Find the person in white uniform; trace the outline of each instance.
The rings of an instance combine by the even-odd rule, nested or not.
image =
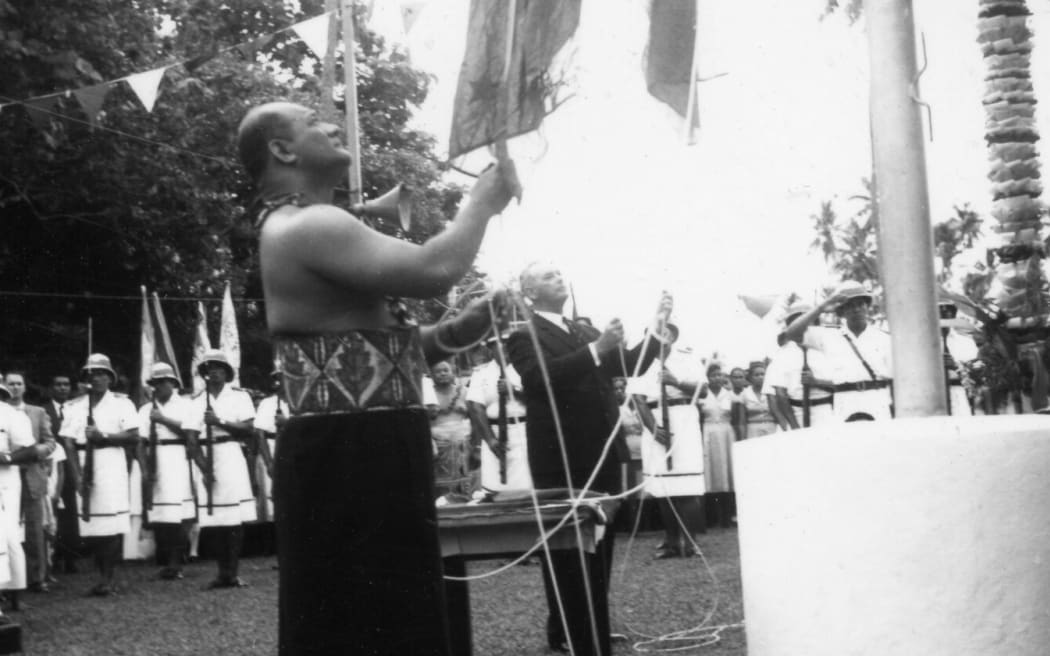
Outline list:
[[[892,385],[893,367],[889,334],[869,322],[872,295],[861,284],[854,281],[845,281],[824,302],[795,319],[785,330],[787,339],[800,340],[803,347],[822,353],[828,362],[835,395],[833,405],[835,417],[842,421],[875,420],[892,418]],[[837,328],[811,326],[820,313],[834,310],[844,324]]]
[[[257,510],[258,520],[266,524],[267,529],[263,538],[263,553],[275,552],[274,528],[273,481],[272,474],[279,433],[288,420],[288,403],[283,397],[280,371],[276,370],[271,373],[272,388],[273,394],[261,400],[256,410],[254,426],[257,437],[255,448],[256,454],[249,466],[253,468],[255,480],[257,484]]]
[[[12,395],[5,385],[0,384],[0,419],[0,588],[8,598],[13,610],[18,610],[18,591],[25,589],[27,584],[27,565],[22,543],[20,520],[21,498],[21,480],[19,464],[23,462],[37,462],[41,454],[37,449],[30,420],[26,414],[15,409],[7,404]],[[0,623],[7,623],[7,619],[0,612]]]
[[[488,492],[531,489],[532,483],[528,462],[525,425],[526,417],[520,377],[509,361],[505,366],[505,382],[501,376],[500,363],[496,358],[472,371],[466,398],[468,410],[475,433],[481,438],[481,487]],[[505,444],[499,439],[500,427],[501,404],[505,405],[506,439]]]
[[[661,368],[653,367],[647,376],[639,380],[635,392],[645,398],[647,408],[639,407],[640,416],[652,437],[643,436],[642,451],[643,474],[648,494],[660,500],[659,507],[665,534],[664,541],[658,546],[655,559],[696,556],[696,535],[706,531],[702,501],[705,491],[704,454],[699,412],[696,402],[703,372],[691,349],[677,345],[670,348]]]
[[[161,566],[159,577],[164,580],[175,580],[183,578],[182,567],[188,542],[187,524],[194,520],[196,509],[193,495],[191,467],[187,456],[186,441],[182,426],[190,409],[190,401],[175,392],[180,382],[172,367],[165,363],[156,363],[151,367],[150,378],[146,381],[153,389],[153,399],[139,409],[139,432],[146,440],[147,475],[152,481],[150,503],[147,504],[148,518],[156,540],[157,559]]]
[[[771,397],[770,406],[781,430],[785,431],[814,426],[820,426],[834,420],[833,405],[833,395],[830,389],[830,373],[823,354],[800,345],[797,341],[785,338],[784,342],[772,359],[767,368],[762,391],[767,397]],[[789,308],[785,320],[785,325],[790,325],[795,319],[813,308],[806,304],[796,304]]]
[[[60,433],[68,455],[76,453],[75,463],[78,482],[78,531],[93,552],[101,580],[90,590],[93,596],[108,596],[114,592],[113,585],[116,564],[120,557],[124,535],[130,531],[129,476],[125,449],[139,444],[138,418],[135,406],[125,395],[110,391],[110,387],[117,378],[108,357],[103,354],[91,354],[80,373],[89,383],[88,393],[68,403]]]
[[[247,585],[238,575],[239,558],[243,540],[243,523],[255,521],[257,514],[247,466],[241,443],[251,439],[255,409],[249,394],[228,384],[234,377],[233,369],[224,353],[212,348],[204,354],[197,373],[206,381],[206,388],[192,399],[191,408],[183,425],[189,447],[202,474],[196,482],[197,512],[201,528],[215,527],[218,549],[218,576],[208,585],[208,589],[243,587]]]
[[[973,416],[973,408],[962,381],[961,368],[963,364],[976,360],[978,353],[978,349],[973,338],[959,331],[959,327],[966,323],[957,317],[958,309],[955,303],[949,300],[941,300],[938,305],[941,331],[947,393],[947,410],[951,416]]]

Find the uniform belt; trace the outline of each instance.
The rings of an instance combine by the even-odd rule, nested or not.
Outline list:
[[[526,419],[523,415],[522,417],[507,417],[506,420],[508,425],[513,424],[525,423]],[[488,420],[489,424],[494,426],[499,425],[500,422],[498,418],[489,418]]]
[[[124,448],[124,445],[112,444],[95,444],[90,446],[95,449],[106,448]],[[85,443],[75,443],[75,449],[79,451],[83,451],[87,449],[88,445]]]
[[[157,442],[158,445],[185,445],[187,441],[183,438],[168,438],[166,439],[158,439]]]
[[[669,399],[663,404],[667,407],[670,407],[692,405],[691,399],[685,398],[678,398],[674,399]],[[660,405],[658,401],[649,401],[647,405],[652,409],[656,409]]]
[[[211,438],[202,437],[198,440],[200,444],[218,444],[228,442],[238,442],[241,440],[235,437],[229,436],[219,436]]]
[[[833,396],[825,396],[827,397],[816,398],[812,398],[808,401],[810,406],[829,405],[833,403]],[[804,406],[804,400],[791,398],[789,400],[791,406],[800,408]]]
[[[862,392],[887,388],[891,384],[891,380],[880,379],[837,384],[833,386],[834,392]]]
[[[962,381],[960,380],[949,380],[949,386],[956,387],[962,387],[963,385]]]

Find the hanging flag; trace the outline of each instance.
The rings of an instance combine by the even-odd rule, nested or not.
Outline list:
[[[160,335],[160,340],[156,343],[155,352],[155,360],[167,363],[172,366],[181,387],[182,383],[180,369],[177,363],[166,321],[157,293],[153,292],[152,296],[153,304],[153,313],[156,324],[156,328]]]
[[[141,286],[142,303],[140,349],[140,373],[138,378],[139,392],[139,406],[147,400],[147,382],[150,377],[150,371],[155,361],[156,341],[153,323],[150,313],[149,305],[145,286]]]
[[[651,95],[668,105],[694,127],[698,125],[695,54],[697,27],[697,0],[651,0],[649,36],[645,59],[645,73],[647,87]]]
[[[327,53],[328,39],[329,14],[326,13],[297,24],[293,26],[294,31],[306,44],[318,59],[323,59]]]
[[[159,92],[159,86],[163,77],[167,67],[162,67],[153,70],[128,76],[125,80],[135,93],[147,112],[152,112],[156,100]]]
[[[576,31],[580,12],[580,0],[471,0],[466,50],[460,71],[454,103],[449,156],[454,158],[480,147],[536,129],[544,117],[558,105],[557,95],[565,76],[563,71],[554,69],[552,62]]]
[[[59,95],[52,95],[29,99],[24,102],[24,106],[34,126],[42,132],[48,132],[51,128],[51,122],[53,118],[58,118],[58,105]]]
[[[98,117],[101,111],[106,97],[110,89],[109,83],[104,83],[74,90],[73,93],[79,102],[91,125],[94,126],[98,124]]]
[[[197,325],[194,339],[192,365],[193,389],[195,393],[199,392],[205,389],[205,382],[203,378],[197,374],[198,367],[203,360],[206,352],[211,349],[211,343],[208,335],[207,324],[207,319],[203,303],[198,300],[197,319]]]
[[[239,335],[237,327],[236,318],[232,297],[230,284],[227,282],[224,293],[222,305],[221,318],[220,341],[219,348],[225,353],[234,372],[234,380],[230,382],[235,385],[239,385],[239,373],[241,360],[240,353]]]
[[[401,1],[400,6],[401,14],[404,33],[407,35],[411,31],[423,8],[425,2],[419,1]]]
[[[245,60],[249,61],[253,61],[256,53],[269,45],[274,39],[274,35],[264,35],[248,42],[240,44],[235,47]]]
[[[191,74],[195,72],[196,69],[218,56],[219,52],[216,46],[213,44],[204,52],[184,62],[183,66],[187,72]]]

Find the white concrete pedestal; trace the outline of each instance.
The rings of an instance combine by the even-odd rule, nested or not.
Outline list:
[[[745,619],[749,656],[1045,656],[1050,653],[1050,416],[938,417],[857,423],[779,434],[735,444],[733,458],[737,495]]]

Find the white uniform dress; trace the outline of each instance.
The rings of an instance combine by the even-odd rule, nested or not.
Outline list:
[[[806,331],[803,345],[824,355],[829,366],[832,381],[836,386],[834,401],[834,416],[843,422],[857,413],[864,413],[876,420],[891,418],[892,394],[890,384],[893,374],[892,355],[889,334],[870,323],[858,337],[846,328],[811,327]],[[864,365],[858,351],[874,374],[875,381]],[[837,386],[853,387],[858,389],[842,389]],[[850,345],[850,339],[855,346],[857,352]]]
[[[278,407],[287,418],[288,414],[287,403],[276,394],[263,399],[256,410],[254,428],[265,433],[271,456],[276,454],[276,416]],[[256,480],[259,484],[257,509],[258,519],[264,522],[274,522],[273,496],[272,492],[273,484],[272,479],[267,470],[265,462],[260,454],[250,466],[255,466]]]
[[[803,402],[804,393],[801,377],[804,361],[817,379],[832,380],[825,356],[819,351],[807,348],[805,352],[795,341],[788,341],[775,354],[766,371],[763,387],[763,394],[775,395],[775,387],[785,388],[799,427],[805,427],[804,421]],[[821,426],[835,420],[832,402],[833,398],[832,392],[811,386],[809,395],[810,403],[810,419],[809,426]]]
[[[481,486],[490,491],[515,490],[525,490],[533,487],[528,461],[525,418],[526,411],[522,396],[521,380],[515,369],[508,363],[506,367],[507,382],[510,389],[506,404],[507,420],[506,484],[500,482],[500,460],[483,440],[481,447]],[[491,361],[473,371],[469,384],[466,400],[485,406],[486,414],[494,435],[498,436],[499,400],[498,390],[499,366],[496,361]]]
[[[947,343],[948,351],[955,361],[957,367],[961,367],[963,363],[971,361],[977,358],[978,349],[973,339],[952,329],[947,335]],[[958,370],[949,372],[948,385],[950,404],[950,415],[955,416],[971,416],[973,412]]]
[[[20,590],[25,588],[27,583],[26,563],[23,549],[20,523],[21,477],[18,465],[0,465],[0,589]],[[26,414],[15,409],[5,403],[0,403],[0,452],[14,452],[21,448],[35,444],[31,422]]]
[[[199,523],[201,527],[216,526],[234,526],[257,520],[257,511],[251,489],[247,465],[240,442],[231,438],[228,432],[216,426],[212,426],[214,481],[212,488],[212,512],[208,513],[207,490],[202,477],[195,478]],[[248,393],[226,384],[218,395],[210,398],[211,409],[223,423],[233,423],[253,420],[255,415],[254,406]],[[208,391],[203,391],[193,398],[183,429],[199,432],[202,453],[207,453],[206,429],[204,421]]]
[[[93,485],[90,492],[90,516],[86,522],[83,515],[83,500],[78,489],[77,510],[80,535],[85,537],[127,534],[130,530],[129,474],[125,449],[120,446],[95,445],[93,449]],[[134,404],[123,394],[107,391],[93,408],[92,414],[96,428],[107,435],[138,428],[138,417]],[[82,474],[86,457],[86,432],[89,410],[89,395],[83,395],[67,404],[60,435],[74,441]]]
[[[671,467],[667,468],[668,452],[651,434],[645,433],[642,439],[642,465],[646,492],[653,497],[696,496],[705,494],[704,451],[700,423],[699,408],[693,404],[691,396],[672,386],[665,386],[668,405],[667,410],[671,434]],[[675,346],[666,358],[666,367],[679,381],[700,381],[701,373],[689,355],[690,350]],[[660,368],[654,365],[645,376],[638,380],[631,392],[644,395],[658,424],[662,421],[660,386],[657,377]]]
[[[157,442],[156,462],[157,466],[156,481],[153,487],[153,505],[149,513],[150,522],[176,524],[195,518],[195,505],[185,438],[178,435],[162,423],[155,423]],[[189,399],[174,393],[166,403],[158,403],[158,408],[164,416],[182,425],[191,409]],[[151,402],[139,409],[140,436],[148,441],[152,423],[150,417],[153,407]]]

